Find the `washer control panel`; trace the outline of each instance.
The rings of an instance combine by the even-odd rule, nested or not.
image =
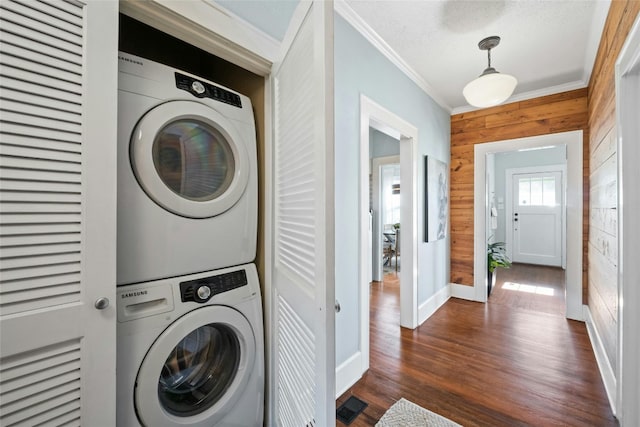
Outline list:
[[[248,285],[247,277],[245,270],[239,270],[233,272],[181,282],[180,285],[181,298],[182,302],[195,302],[202,303],[206,302],[214,296],[240,287]]]
[[[209,98],[232,105],[239,108],[242,108],[242,104],[240,96],[223,88],[196,79],[176,72],[175,74],[176,86],[179,89],[184,90],[199,98]]]

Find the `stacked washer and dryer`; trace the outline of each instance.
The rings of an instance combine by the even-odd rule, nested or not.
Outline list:
[[[263,421],[264,382],[264,351],[262,306],[259,282],[253,261],[256,251],[257,219],[257,165],[255,128],[251,102],[247,97],[202,78],[135,56],[120,52],[119,57],[118,188],[117,327],[117,422],[119,426],[260,426]]]

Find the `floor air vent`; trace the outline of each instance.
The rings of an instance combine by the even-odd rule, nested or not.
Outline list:
[[[337,410],[336,414],[337,420],[345,424],[345,425],[349,425],[368,405],[367,403],[359,399],[354,396],[350,396]]]

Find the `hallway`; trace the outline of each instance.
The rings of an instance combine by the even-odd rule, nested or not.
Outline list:
[[[554,274],[526,275],[544,293],[553,288],[556,302],[546,305],[540,302],[542,295],[533,293],[533,302],[526,303],[526,292],[500,289],[504,282],[523,284],[522,276],[516,276],[518,268],[500,271],[496,288],[488,305],[452,298],[421,326],[414,331],[399,328],[399,285],[395,274],[386,274],[384,282],[374,282],[371,287],[371,367],[361,380],[338,399],[337,406],[352,394],[370,404],[350,426],[373,426],[389,407],[400,398],[405,398],[465,426],[616,426],[617,422],[612,415],[584,324],[567,320],[558,312],[557,296],[562,286]]]

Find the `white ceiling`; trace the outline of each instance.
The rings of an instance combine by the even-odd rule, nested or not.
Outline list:
[[[492,64],[498,71],[515,76],[519,80],[514,95],[507,102],[539,96],[587,86],[609,5],[609,0],[495,0],[489,1],[447,0],[345,0],[341,7],[342,16],[350,15],[361,18],[360,27],[369,27],[373,39],[378,38],[378,45],[386,43],[386,48],[414,76],[439,104],[455,113],[473,109],[463,100],[462,89],[467,83],[480,75],[487,65],[486,51],[479,50],[477,45],[480,40],[488,36],[497,35],[502,39],[500,45],[491,51]]]

